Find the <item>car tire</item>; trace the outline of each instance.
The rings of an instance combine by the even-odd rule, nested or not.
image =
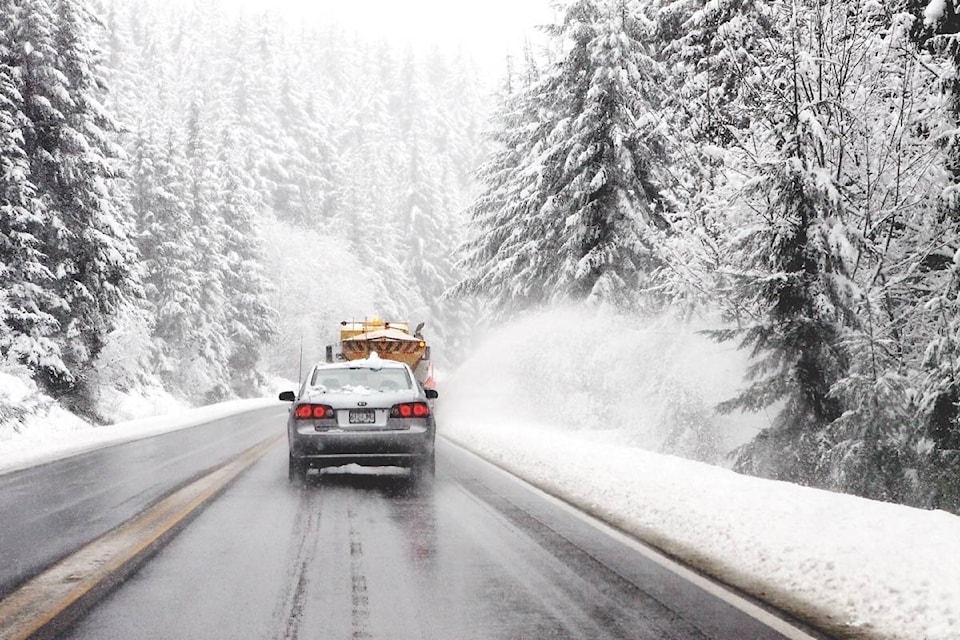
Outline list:
[[[299,483],[303,482],[306,476],[307,470],[305,463],[301,460],[296,458],[291,455],[288,460],[288,480],[293,483]]]

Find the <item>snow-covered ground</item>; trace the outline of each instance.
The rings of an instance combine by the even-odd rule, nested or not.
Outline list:
[[[48,462],[98,448],[185,428],[259,407],[278,404],[277,400],[267,399],[234,400],[196,409],[187,408],[169,396],[154,390],[145,390],[138,396],[111,391],[107,404],[115,416],[149,415],[145,417],[120,422],[107,426],[94,426],[59,407],[37,391],[36,386],[11,373],[0,371],[0,406],[18,406],[29,405],[29,413],[22,419],[8,420],[0,424],[0,474]]]
[[[657,445],[661,435],[678,427],[670,422],[692,417],[665,412],[663,400],[651,395],[652,379],[688,380],[710,399],[738,375],[726,354],[690,348],[702,338],[677,339],[670,359],[645,358],[639,364],[654,371],[643,380],[620,348],[626,344],[633,353],[644,352],[642,331],[625,328],[621,336],[607,329],[614,317],[594,318],[574,312],[532,317],[493,336],[439,389],[438,418],[442,434],[553,494],[584,509],[704,571],[825,626],[867,633],[867,637],[906,640],[958,640],[960,633],[960,517],[941,511],[926,511],[736,474],[724,468],[642,449],[635,444]],[[559,346],[554,333],[543,328],[558,325],[574,327],[560,332],[577,343],[573,353]],[[583,393],[584,382],[578,372],[609,378],[590,396]],[[715,419],[692,400],[704,420]],[[597,416],[607,404],[616,404],[616,409]],[[661,338],[651,333],[648,344],[660,344]],[[638,435],[630,435],[629,412]],[[710,434],[701,432],[696,438],[710,442]],[[619,377],[641,382],[614,383]]]

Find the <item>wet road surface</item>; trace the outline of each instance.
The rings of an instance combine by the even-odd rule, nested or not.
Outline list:
[[[378,639],[518,640],[523,639],[762,639],[783,637],[759,622],[641,556],[635,550],[469,454],[441,441],[438,446],[438,476],[431,485],[415,485],[403,473],[311,476],[304,486],[291,486],[286,479],[286,447],[282,442],[206,509],[166,547],[63,636],[78,639]]]
[[[191,478],[223,462],[272,434],[283,433],[288,404],[275,406],[213,421],[207,424],[112,446],[20,471],[0,475],[0,598],[45,567],[135,515]]]

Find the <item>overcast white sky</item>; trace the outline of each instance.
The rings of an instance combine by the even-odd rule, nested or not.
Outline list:
[[[411,43],[416,47],[428,48],[433,44],[452,50],[461,47],[472,54],[479,64],[489,67],[501,67],[508,50],[519,51],[526,35],[534,35],[534,26],[551,21],[553,14],[550,0],[483,0],[479,2],[453,0],[243,0],[251,8],[275,7],[295,17],[302,15],[329,19],[400,45]]]

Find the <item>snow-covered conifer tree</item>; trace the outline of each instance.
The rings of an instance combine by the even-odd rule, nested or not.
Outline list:
[[[83,3],[66,0],[23,0],[24,15],[13,38],[23,55],[18,61],[23,79],[25,149],[30,163],[33,182],[45,199],[47,211],[42,248],[55,279],[53,289],[65,303],[50,310],[60,325],[56,337],[66,369],[44,368],[38,372],[40,380],[51,392],[66,396],[77,410],[90,410],[88,393],[83,384],[85,370],[93,363],[125,294],[135,283],[130,270],[136,253],[128,237],[129,212],[116,187],[121,171],[121,152],[110,137],[116,126],[101,104],[105,89],[93,33],[97,21]]]
[[[739,467],[757,473],[812,484],[830,484],[829,476],[841,469],[828,463],[843,460],[847,472],[877,463],[862,457],[878,444],[875,437],[866,448],[860,445],[875,434],[859,427],[867,416],[892,422],[866,405],[846,412],[848,400],[865,390],[864,380],[881,386],[885,378],[850,355],[880,338],[870,290],[866,292],[854,276],[876,256],[872,204],[861,199],[860,188],[883,189],[890,171],[875,163],[873,145],[890,141],[873,137],[875,115],[857,104],[861,79],[847,83],[849,65],[874,59],[859,52],[870,45],[865,19],[852,8],[797,4],[782,8],[783,36],[766,44],[772,54],[760,70],[770,81],[754,85],[767,109],[754,111],[751,127],[736,136],[753,140],[751,149],[744,149],[753,178],[744,188],[749,209],[732,235],[733,285],[725,294],[739,306],[737,334],[754,355],[753,384],[725,408],[757,409],[784,402],[772,426],[740,453]],[[896,385],[886,391],[887,401]],[[832,451],[838,445],[847,452]]]
[[[297,94],[295,79],[288,73],[281,83],[277,117],[279,126],[276,137],[276,152],[273,157],[274,163],[264,166],[264,173],[270,185],[271,197],[268,201],[280,219],[309,228],[329,223],[337,217],[340,205],[343,177],[339,159],[330,136],[329,126],[315,104],[318,100],[317,96],[308,97]]]
[[[432,99],[431,87],[412,55],[408,54],[402,64],[400,76],[400,89],[396,98],[397,110],[400,121],[400,150],[406,170],[398,176],[400,188],[396,211],[400,239],[399,248],[400,260],[423,305],[408,309],[409,318],[431,323],[431,333],[438,341],[453,336],[460,327],[447,312],[453,301],[442,300],[444,292],[454,284],[453,252],[457,244],[454,229],[456,221],[454,200],[449,195],[454,189],[454,173],[447,158],[450,132],[440,113],[439,105],[441,101]]]
[[[564,39],[568,50],[560,63],[545,71],[542,79],[522,92],[516,134],[518,144],[493,162],[509,161],[522,148],[518,166],[487,167],[483,174],[493,177],[472,209],[475,237],[468,245],[465,265],[472,273],[456,290],[491,294],[504,307],[522,307],[558,299],[590,299],[629,308],[635,306],[653,271],[661,265],[658,234],[668,228],[672,203],[665,185],[666,140],[657,108],[662,71],[646,50],[644,24],[633,16],[626,3],[579,0],[568,7],[555,35]],[[503,211],[490,208],[497,201],[507,203]]]
[[[735,131],[744,128],[757,110],[764,109],[762,85],[772,79],[762,64],[780,53],[776,41],[777,31],[782,25],[777,24],[777,3],[764,0],[723,0],[716,2],[663,2],[657,17],[658,31],[656,36],[664,45],[662,57],[673,68],[670,76],[672,92],[668,99],[671,116],[690,138],[699,143],[728,146],[733,142]]]
[[[347,183],[343,196],[351,205],[343,209],[343,225],[347,241],[363,263],[369,267],[369,277],[376,290],[376,310],[385,316],[404,317],[413,309],[421,307],[422,302],[410,277],[403,268],[403,241],[396,207],[404,188],[404,148],[400,134],[403,129],[399,115],[394,113],[390,100],[396,100],[398,90],[392,69],[381,67],[387,60],[373,57],[368,49],[363,49],[366,64],[361,81],[347,85],[353,94],[344,112],[339,114],[341,121],[331,126],[340,129],[340,150]]]
[[[924,362],[927,375],[922,386],[922,408],[925,425],[924,432],[922,478],[929,506],[956,510],[960,509],[960,380],[960,129],[960,17],[953,2],[936,1],[922,6],[912,3],[916,11],[922,9],[923,20],[918,18],[915,34],[918,39],[943,55],[947,69],[943,84],[948,112],[948,124],[936,139],[945,152],[944,163],[949,182],[940,195],[940,213],[936,230],[939,234],[930,257],[941,259],[928,261],[925,288],[933,292],[924,307],[933,314],[933,333],[928,340]]]
[[[259,369],[261,351],[276,335],[276,313],[266,300],[271,290],[263,272],[263,255],[255,215],[259,199],[241,174],[242,163],[233,155],[237,149],[236,141],[237,129],[228,122],[221,132],[218,163],[218,192],[221,198],[216,207],[223,220],[220,246],[224,256],[223,275],[223,293],[227,307],[225,311],[225,327],[229,342],[228,374],[232,389],[239,394],[248,396],[258,391],[262,382]]]
[[[406,192],[400,203],[400,225],[403,250],[403,265],[425,305],[425,310],[410,310],[425,314],[417,320],[431,322],[435,325],[432,330],[439,338],[452,328],[446,325],[449,319],[445,317],[443,294],[454,282],[453,250],[456,245],[450,223],[452,222],[449,212],[444,210],[443,201],[438,188],[439,166],[427,157],[423,157],[415,143],[410,153]]]
[[[145,297],[153,316],[153,335],[156,341],[152,363],[153,371],[173,390],[181,389],[187,362],[195,358],[190,346],[195,324],[201,316],[199,301],[200,274],[196,267],[193,226],[187,206],[187,191],[183,142],[172,128],[162,132],[145,123],[138,135],[131,157],[134,162],[131,180],[134,185],[132,203],[138,219],[138,244],[142,258]]]
[[[184,361],[191,363],[184,379],[194,393],[201,392],[205,401],[217,401],[229,396],[229,373],[227,368],[230,350],[226,328],[227,301],[224,290],[226,256],[223,249],[225,236],[224,221],[217,207],[217,189],[216,166],[209,115],[205,111],[199,91],[191,102],[187,123],[186,160],[188,164],[187,192],[187,206],[191,223],[189,245],[194,249],[199,314],[194,318],[189,339],[184,346]]]
[[[41,242],[46,213],[44,203],[31,179],[29,161],[26,153],[23,128],[27,126],[22,93],[22,74],[10,46],[14,43],[12,23],[23,17],[15,3],[5,2],[0,10],[0,292],[0,356],[26,365],[35,371],[43,368],[66,376],[65,365],[61,362],[59,346],[51,339],[59,325],[50,312],[60,303],[52,289],[53,276],[47,265]]]

